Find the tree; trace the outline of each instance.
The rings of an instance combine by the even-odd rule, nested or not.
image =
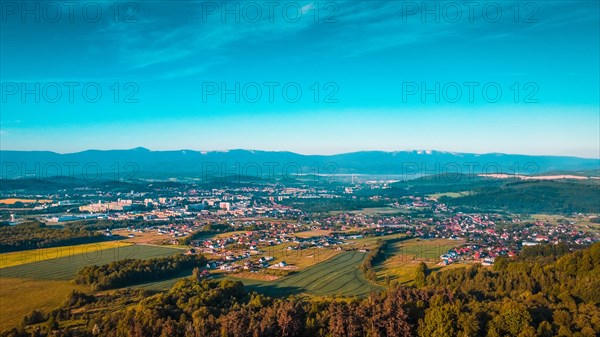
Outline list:
[[[493,267],[494,271],[499,271],[506,270],[506,269],[508,265],[508,259],[505,257],[499,257],[495,259]]]
[[[458,330],[456,326],[458,316],[454,306],[446,304],[447,305],[431,307],[426,310],[425,318],[419,321],[419,327],[418,332],[420,337],[448,337],[457,336]]]
[[[519,336],[524,332],[531,330],[530,324],[532,320],[531,316],[527,310],[522,306],[516,303],[509,302],[503,306],[499,314],[493,318],[490,327],[490,336]]]
[[[554,335],[553,328],[552,330],[552,326],[548,321],[544,321],[540,323],[537,330],[537,336],[542,337],[550,337]]]
[[[50,316],[46,324],[47,327],[49,331],[53,331],[58,329],[59,327],[59,323],[56,319],[54,315],[50,315]]]
[[[414,284],[417,288],[422,287],[426,285],[426,278],[428,273],[428,269],[427,265],[423,262],[420,262],[418,266],[416,271]]]

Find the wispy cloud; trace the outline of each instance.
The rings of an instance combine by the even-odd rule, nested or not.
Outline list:
[[[238,22],[232,17],[223,21],[220,16],[210,17],[210,22],[203,16],[201,3],[193,2],[188,6],[178,9],[187,11],[184,16],[176,16],[163,15],[158,7],[169,5],[167,2],[145,3],[145,7],[158,6],[148,13],[140,23],[127,25],[113,23],[104,27],[103,35],[108,36],[109,42],[117,51],[120,61],[131,70],[146,69],[155,66],[172,65],[180,69],[171,71],[160,77],[168,77],[185,76],[202,72],[210,67],[221,63],[232,56],[228,49],[233,43],[253,41],[257,43],[276,40],[310,27],[310,20],[305,20],[295,23],[290,23],[281,19],[273,20],[264,14],[259,22],[249,22],[243,19]],[[313,5],[307,0],[300,9],[304,13],[310,11]]]

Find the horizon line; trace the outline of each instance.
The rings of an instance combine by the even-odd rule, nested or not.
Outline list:
[[[232,151],[246,151],[251,152],[255,151],[259,152],[288,153],[305,156],[333,156],[369,152],[392,153],[399,153],[416,152],[419,154],[443,153],[457,155],[465,154],[474,155],[510,155],[521,156],[544,157],[566,157],[583,159],[600,160],[600,154],[596,157],[584,157],[572,155],[540,154],[507,153],[503,152],[488,152],[484,153],[470,152],[451,151],[431,149],[416,149],[394,150],[390,151],[382,150],[359,150],[347,152],[331,153],[333,154],[303,153],[286,150],[270,150],[252,149],[236,148],[216,150],[199,150],[186,148],[178,149],[154,150],[141,146],[136,147],[121,149],[116,148],[112,149],[94,149],[92,148],[78,151],[68,152],[61,152],[49,150],[22,150],[0,149],[0,152],[8,151],[13,152],[48,152],[61,155],[77,154],[89,151],[107,152],[110,151],[123,151],[144,150],[150,152],[175,152],[190,151],[200,153],[211,153],[220,152],[224,153]]]

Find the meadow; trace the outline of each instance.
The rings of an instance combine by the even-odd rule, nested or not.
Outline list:
[[[145,259],[168,256],[178,252],[182,252],[181,249],[167,247],[144,245],[128,245],[115,248],[111,248],[102,250],[93,250],[79,254],[71,254],[58,258],[44,260],[25,264],[16,265],[0,269],[0,277],[19,278],[51,280],[68,280],[72,279],[79,269],[89,265],[99,265],[106,264],[126,258]]]
[[[406,241],[410,239],[406,235],[401,233],[396,233],[398,234],[394,234],[382,236],[370,236],[354,240],[349,243],[354,246],[352,247],[359,249],[374,249],[377,245],[379,240],[405,240]]]
[[[106,242],[101,242],[77,245],[35,249],[30,250],[6,253],[0,254],[0,269],[13,266],[30,263],[82,254],[92,256],[100,251],[113,248],[121,248],[131,245],[131,243],[120,241],[110,241]]]
[[[0,204],[11,205],[12,205],[18,202],[26,204],[27,202],[28,204],[35,203],[51,203],[52,201],[53,200],[45,199],[30,199],[12,198],[9,198],[5,199],[0,199]]]
[[[358,267],[366,255],[365,253],[351,251],[341,253],[323,262],[314,265],[289,276],[283,277],[274,281],[241,278],[225,274],[215,274],[216,278],[226,278],[243,282],[246,287],[247,291],[255,291],[272,296],[284,296],[294,294],[305,294],[319,296],[333,296],[337,295],[347,297],[364,296],[373,291],[384,289],[368,281]],[[179,275],[178,277],[166,280],[137,285],[133,288],[146,288],[154,290],[166,290],[173,286],[180,278],[189,275]]]
[[[347,212],[350,213],[356,214],[373,215],[389,215],[402,213],[403,210],[399,209],[400,208],[388,207],[373,207],[369,208],[363,208],[359,210],[354,210]]]
[[[138,289],[143,288],[153,290],[164,291],[169,289],[178,281],[183,278],[192,276],[192,271],[185,271],[187,272],[180,273],[171,278],[162,280],[136,284],[129,287],[128,288]]]
[[[320,296],[331,296],[338,295],[348,297],[359,296],[364,296],[373,291],[381,290],[381,288],[373,284],[364,278],[363,273],[357,268],[367,254],[355,251],[341,253],[332,258],[305,269],[297,273],[287,276],[275,281],[265,281],[240,279],[248,289],[274,296],[279,296],[303,293]],[[230,277],[232,280],[237,278]]]
[[[462,192],[444,192],[431,194],[427,197],[437,200],[441,197],[445,197],[456,198],[469,195],[473,192],[471,191],[464,191]]]
[[[433,239],[429,240],[414,238],[408,240],[391,243],[384,253],[387,256],[385,260],[377,264],[374,268],[379,283],[385,283],[386,280],[395,281],[403,285],[411,285],[414,279],[416,273],[417,267],[420,262],[425,262],[430,270],[437,270],[460,267],[465,265],[457,264],[452,264],[448,266],[443,266],[439,265],[440,259],[439,257],[450,249],[459,246],[464,243],[463,241],[444,239]]]
[[[460,240],[440,239],[426,239],[415,238],[407,240],[393,243],[387,251],[395,255],[404,255],[416,260],[428,259],[429,260],[435,260],[432,262],[439,262],[439,257],[450,249],[461,245],[465,242]]]
[[[116,242],[103,242],[101,243],[60,247],[2,254],[3,268],[0,269],[0,331],[6,328],[18,325],[22,318],[34,309],[48,311],[56,307],[63,302],[72,290],[89,291],[89,287],[72,284],[70,280],[74,277],[78,270],[88,265],[100,265],[126,258],[144,259],[168,256],[184,250],[159,246],[141,245],[134,245]]]
[[[277,263],[278,262],[284,261],[288,264],[296,267],[301,270],[326,260],[340,253],[339,251],[328,248],[310,248],[299,250],[289,250],[286,248],[297,245],[293,243],[286,243],[269,247],[261,247],[264,252],[253,257],[257,258],[269,256],[274,258],[273,262]]]
[[[325,236],[330,235],[331,231],[330,230],[312,229],[311,230],[305,231],[297,232],[294,234],[296,237],[305,238],[309,238],[317,236]]]
[[[284,261],[296,271],[300,271],[327,260],[341,253],[341,251],[321,248],[319,249],[310,249],[294,251],[289,251],[285,248],[293,244],[286,243],[281,245],[274,246],[263,253],[254,255],[252,259],[257,259],[262,256],[270,256],[274,257],[273,263]],[[251,282],[260,282],[273,281],[282,277],[280,276],[275,276],[271,273],[259,272],[256,273],[246,272],[230,274],[215,270],[212,276],[218,278],[224,277]],[[188,272],[181,275],[178,275],[167,280],[146,283],[133,286],[135,288],[147,288],[155,290],[165,290],[171,287],[176,281],[182,277],[190,276],[192,272]]]
[[[590,219],[592,217],[596,217],[600,216],[599,214],[584,216],[583,215],[577,216],[554,215],[550,214],[532,214],[527,218],[523,219],[529,221],[542,221],[548,223],[552,225],[556,225],[563,221],[569,221],[573,222],[578,229],[585,232],[600,233],[600,224],[591,222]]]
[[[406,209],[402,209],[398,208],[385,206],[386,207],[369,207],[357,209],[349,210],[344,209],[338,210],[333,210],[326,212],[330,215],[338,215],[343,213],[347,213],[369,215],[399,215],[404,214],[411,213],[411,211]]]
[[[19,325],[23,317],[35,309],[47,312],[57,307],[64,302],[70,292],[74,290],[85,291],[89,288],[75,285],[67,281],[47,280],[36,280],[12,278],[6,278],[2,277],[0,280],[0,331]]]

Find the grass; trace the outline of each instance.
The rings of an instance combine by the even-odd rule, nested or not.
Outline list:
[[[425,262],[430,270],[439,270],[449,268],[454,268],[464,266],[460,264],[452,264],[448,266],[439,266],[439,256],[445,253],[450,249],[459,246],[465,242],[461,241],[444,239],[434,239],[430,240],[416,239],[410,239],[408,240],[391,243],[385,253],[387,257],[386,260],[376,265],[374,269],[379,283],[384,283],[386,277],[391,281],[395,281],[402,285],[411,285],[414,280],[417,266],[419,262]]]
[[[596,233],[600,233],[600,224],[589,221],[589,218],[584,216],[576,217],[560,215],[544,214],[534,214],[530,216],[530,219],[525,220],[539,220],[548,223],[552,225],[557,225],[559,222],[559,220],[565,220],[572,221],[577,229],[586,232]],[[597,213],[596,216],[600,216]]]
[[[239,230],[235,231],[227,232],[215,234],[207,234],[207,236],[202,238],[215,238],[219,239],[224,238],[228,238],[234,235],[241,235],[245,234],[249,232],[248,230]]]
[[[419,260],[424,259],[435,260],[432,262],[439,262],[439,257],[450,249],[459,246],[465,241],[445,239],[431,239],[429,240],[416,238],[393,243],[387,251],[395,255],[406,256]]]
[[[265,281],[240,279],[229,277],[233,279],[241,280],[249,289],[275,296],[304,293],[319,296],[332,296],[336,295],[348,297],[359,296],[366,296],[368,293],[383,289],[366,280],[358,267],[364,258],[366,254],[355,251],[342,253],[328,260],[315,265],[290,276],[284,277],[276,281]]]
[[[367,208],[363,208],[354,210],[333,210],[328,212],[329,215],[338,215],[344,213],[360,214],[367,215],[398,215],[403,214],[410,213],[410,210],[403,209],[391,207],[371,207]]]
[[[0,324],[1,330],[18,325],[23,317],[35,309],[47,312],[55,308],[64,301],[69,293],[73,290],[87,291],[90,287],[74,285],[69,282],[82,267],[95,264],[100,265],[127,258],[146,259],[156,257],[168,256],[181,251],[180,249],[170,248],[160,246],[116,244],[118,242],[105,242],[97,244],[89,244],[77,246],[52,248],[18,253],[28,253],[32,256],[41,256],[40,260],[28,263],[21,263],[20,255],[10,255],[10,259],[6,257],[7,265],[10,261],[13,265],[0,269]],[[50,256],[50,251],[56,254]],[[114,244],[109,247],[105,244]]]
[[[265,252],[252,257],[257,259],[263,256],[270,256],[274,258],[273,263],[284,261],[289,265],[292,265],[301,270],[326,260],[340,253],[339,251],[327,248],[309,248],[301,250],[287,250],[287,247],[297,245],[294,243],[286,243],[269,247],[260,247]]]
[[[274,246],[269,249],[264,246],[265,253],[259,254],[252,256],[253,261],[263,256],[271,256],[275,258],[270,263],[272,264],[284,261],[289,265],[297,267],[299,271],[301,271],[312,266],[332,258],[341,253],[340,251],[329,249],[308,249],[297,251],[289,251],[285,248],[294,244],[288,243]],[[178,280],[183,277],[190,276],[192,272],[187,272],[182,275],[178,275],[169,279],[141,284],[133,286],[135,288],[147,288],[155,290],[165,290],[170,288]],[[248,280],[252,279],[258,281],[264,281],[275,278],[280,278],[261,272],[253,274],[248,278],[242,277],[251,273],[247,273],[233,274],[231,275],[240,275],[240,277],[233,277],[231,278]],[[219,272],[214,276],[219,277],[229,274]]]
[[[173,277],[166,279],[155,281],[144,283],[140,283],[133,285],[127,288],[135,288],[133,289],[141,288],[145,288],[153,290],[157,290],[162,291],[170,289],[177,281],[185,277],[188,277],[192,275],[192,271],[188,271],[190,270],[179,273]]]
[[[358,249],[372,249],[376,247],[377,245],[377,241],[381,239],[382,240],[398,239],[401,238],[406,237],[406,235],[401,233],[400,233],[395,234],[382,236],[371,236],[355,240],[355,241],[351,243],[355,245],[353,246]],[[356,242],[355,244],[353,243]]]
[[[420,261],[416,260],[408,261],[402,261],[398,265],[392,258],[374,268],[377,276],[378,283],[385,284],[386,276],[391,281],[395,281],[399,284],[405,286],[409,286],[413,284],[415,277],[417,267]],[[457,263],[446,266],[442,266],[435,262],[425,262],[430,271],[437,271],[455,268],[461,268],[467,266],[464,264],[459,264]]]
[[[265,247],[260,247],[266,252],[252,256],[252,260],[256,260],[264,256],[269,256],[274,257],[270,264],[286,261],[287,264],[298,268],[298,270],[302,270],[331,258],[341,253],[340,251],[322,248],[318,249],[314,248],[296,251],[288,251],[286,247],[295,245],[290,243],[280,244],[269,248]],[[165,290],[171,287],[179,279],[183,277],[190,276],[192,272],[186,272],[185,274],[176,276],[169,279],[153,282],[135,285],[134,288],[147,288],[157,290]],[[264,280],[279,278],[265,273],[259,272],[251,275],[251,279]],[[223,273],[218,272],[215,276],[221,277]],[[245,275],[251,273],[243,273],[239,275]]]
[[[52,201],[53,200],[45,199],[30,199],[12,198],[9,198],[5,199],[0,199],[0,204],[12,205],[18,202],[25,203],[51,203]]]
[[[167,243],[172,240],[177,239],[168,234],[160,234],[155,231],[136,232],[132,232],[127,229],[116,229],[112,231],[113,235],[119,235],[125,237],[122,241],[124,242],[136,244],[158,244]],[[131,234],[135,236],[131,238],[127,236]]]
[[[16,252],[4,253],[0,254],[0,268],[4,268],[24,264],[65,257],[81,254],[94,255],[98,252],[103,250],[128,246],[132,244],[119,241],[111,241],[107,242],[102,242],[68,246],[64,246],[49,248],[45,248]]]
[[[88,288],[74,285],[67,281],[43,280],[36,280],[12,278],[0,278],[0,331],[19,325],[23,317],[35,309],[47,312],[59,306],[66,298],[71,291],[76,289],[82,291]]]
[[[253,272],[247,271],[237,272],[233,274],[230,274],[231,277],[250,280],[267,281],[274,281],[281,278],[283,276],[272,274],[265,270],[262,270],[258,272]]]
[[[464,196],[469,195],[473,192],[469,191],[464,191],[462,192],[453,192],[437,193],[429,195],[430,198],[438,200],[440,197],[445,197],[456,198]]]
[[[309,238],[317,236],[326,236],[328,235],[332,232],[328,230],[315,229],[299,232],[294,233],[294,236],[301,238]]]
[[[274,281],[241,278],[224,274],[215,274],[216,278],[225,277],[232,280],[242,281],[246,287],[248,291],[257,291],[272,296],[283,296],[300,293],[317,296],[332,296],[336,295],[348,297],[365,296],[370,292],[384,289],[365,279],[358,267],[364,258],[366,254],[355,251],[341,253],[330,259],[312,266],[292,275],[284,277]],[[172,279],[136,285],[135,288],[147,288],[155,290],[166,290],[173,286],[180,278],[189,275],[181,275]]]
[[[364,209],[350,211],[349,213],[357,214],[372,215],[383,215],[396,214],[401,213],[401,210],[397,208],[389,207],[373,207],[371,208],[362,208]]]
[[[79,269],[89,265],[100,265],[109,263],[126,258],[145,259],[168,256],[181,251],[180,249],[170,248],[160,246],[140,245],[130,245],[120,247],[101,250],[94,250],[86,253],[78,254],[68,254],[62,257],[8,267],[0,269],[0,277],[33,279],[48,280],[68,280],[72,279]]]
[[[0,324],[1,330],[18,325],[24,316],[35,309],[47,312],[55,308],[65,300],[67,295],[73,290],[87,291],[90,287],[74,285],[70,281],[78,270],[88,265],[100,265],[126,258],[148,259],[148,258],[168,256],[183,250],[159,246],[118,244],[116,242],[105,242],[97,244],[89,244],[77,246],[62,247],[24,252],[12,253],[7,253],[6,264],[11,263],[13,265],[0,269]],[[39,257],[38,261],[31,258],[25,260],[31,263],[23,263],[20,253],[30,253],[29,257]]]

